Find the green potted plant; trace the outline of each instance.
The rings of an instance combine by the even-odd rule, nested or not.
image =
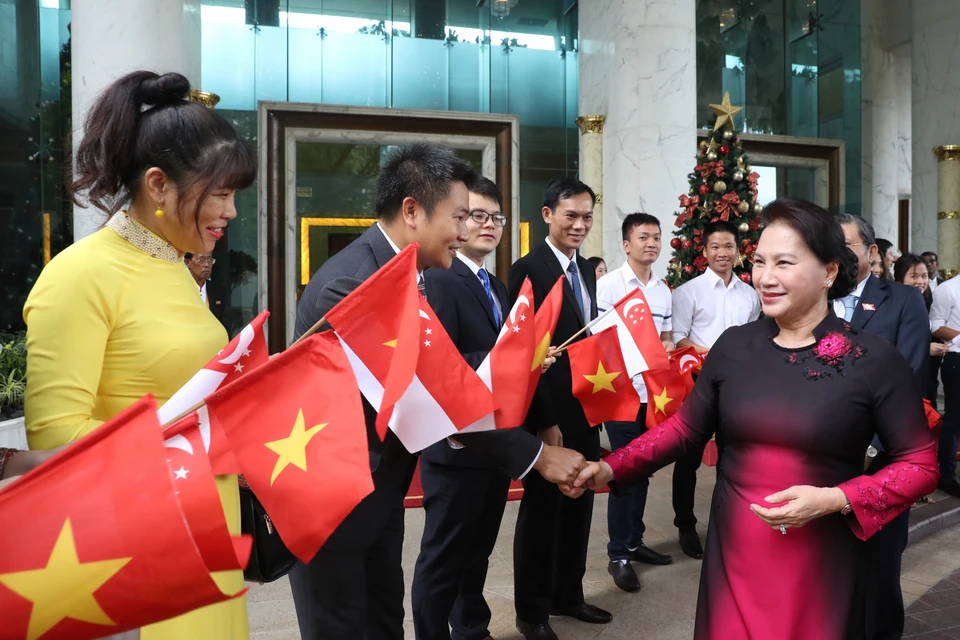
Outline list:
[[[25,331],[13,334],[0,334],[0,446],[8,446],[26,449],[24,426],[24,400],[26,388],[26,348]]]

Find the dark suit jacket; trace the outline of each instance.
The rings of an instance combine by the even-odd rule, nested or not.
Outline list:
[[[851,321],[854,327],[873,334],[896,346],[913,370],[922,389],[926,388],[929,373],[928,366],[930,335],[929,321],[924,301],[919,289],[888,280],[882,280],[872,275],[867,280]],[[865,309],[864,304],[873,306],[874,310]]]
[[[224,316],[226,309],[229,304],[229,301],[226,289],[212,280],[206,281],[208,305],[211,312],[222,324],[224,320]]]
[[[500,328],[495,321],[489,300],[478,277],[459,258],[454,260],[451,270],[428,269],[425,274],[428,301],[447,332],[467,363],[476,370],[496,343]],[[462,449],[454,449],[444,440],[424,450],[421,455],[429,461],[441,464],[480,468],[496,466],[515,479],[520,476],[536,459],[541,449],[541,440],[522,429],[505,429],[479,434],[464,434],[456,438],[462,443],[465,435],[470,446]],[[475,440],[478,435],[502,449],[516,452],[511,457],[511,464],[520,463],[510,469],[476,452],[476,442],[470,443],[471,436]],[[500,304],[502,319],[509,310],[506,287],[496,278],[491,277],[491,287]]]
[[[298,338],[338,302],[394,257],[395,253],[381,230],[375,225],[325,263],[316,273],[306,287],[299,302],[294,335]],[[375,428],[376,411],[364,400],[363,404],[365,414],[372,472],[377,480],[396,486],[408,481],[407,473],[412,457],[392,431],[388,430],[386,438],[381,443]],[[502,443],[486,433],[461,434],[457,439],[466,446],[495,460],[514,477],[522,473],[530,463],[529,457],[522,452],[503,447]],[[427,290],[428,301],[431,293]]]
[[[535,307],[538,308],[559,278],[564,277],[564,299],[556,327],[551,339],[551,345],[558,346],[584,327],[585,323],[571,287],[562,270],[560,263],[550,247],[544,242],[514,264],[510,270],[508,287],[511,304],[515,301],[525,278],[530,277],[535,300]],[[568,357],[561,356],[551,368],[542,377],[527,417],[526,427],[533,431],[555,425],[559,425],[565,443],[573,444],[590,433],[590,427],[579,402],[572,394],[572,378]],[[578,255],[577,262],[591,300],[589,320],[597,316],[595,271],[587,260]],[[587,336],[583,334],[578,340]]]

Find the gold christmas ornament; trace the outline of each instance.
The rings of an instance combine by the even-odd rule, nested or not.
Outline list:
[[[744,175],[741,171],[737,171],[732,174],[733,181],[735,182],[739,182],[743,180],[744,179]]]
[[[754,203],[753,205],[753,209],[754,213],[758,215],[762,213],[763,209],[762,205],[758,203]]]
[[[732,140],[733,136],[734,135],[732,131],[728,130],[723,132],[723,137],[724,141],[728,141]]]
[[[726,192],[727,188],[727,184],[722,180],[717,180],[714,184],[713,189],[716,193],[721,194]]]
[[[749,224],[744,222],[740,224],[738,228],[741,233],[747,233],[749,230]]]
[[[681,242],[684,242],[688,240],[688,237],[685,235],[681,235],[679,236],[678,236]]]
[[[742,110],[742,107],[731,105],[730,100],[729,92],[726,92],[720,105],[711,103],[709,106],[718,117],[714,127],[714,131],[722,130],[725,126],[734,127],[734,116]]]
[[[715,160],[718,149],[720,145],[711,138],[707,143],[706,148],[706,152],[708,156],[713,154]]]
[[[706,154],[706,156],[707,160],[711,162],[715,162],[718,158],[717,154],[712,152]]]
[[[744,167],[744,171],[748,174],[752,172],[752,168],[749,164]]]
[[[743,256],[742,254],[738,254],[735,264],[735,268],[736,267],[744,268],[744,261]]]
[[[706,140],[702,140],[699,145],[699,147],[701,150],[701,151],[705,150],[707,146],[707,142]]]
[[[737,206],[739,213],[744,214],[748,213],[750,209],[750,203],[746,201],[741,201]],[[748,230],[743,228],[742,227],[746,225],[741,225],[741,230],[742,232]]]

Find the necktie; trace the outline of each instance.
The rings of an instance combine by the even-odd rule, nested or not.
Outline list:
[[[844,312],[844,321],[849,322],[852,320],[859,297],[851,294],[843,298],[842,299],[845,311]]]
[[[417,285],[420,295],[425,299],[427,299],[425,284],[422,272],[419,276]]]
[[[578,269],[575,261],[571,261],[566,269],[571,276],[571,286],[573,290],[574,296],[581,311],[582,318],[585,323],[589,321],[584,308],[584,302],[579,278]]]
[[[491,307],[496,326],[499,328],[503,322],[495,300],[491,287],[488,275],[484,268],[481,267],[478,272],[478,276],[482,283],[485,292]]]

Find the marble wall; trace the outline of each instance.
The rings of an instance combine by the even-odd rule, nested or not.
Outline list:
[[[696,152],[696,83],[695,0],[591,0],[580,4],[580,82],[579,111],[581,115],[606,115],[603,135],[603,256],[610,267],[615,268],[624,262],[620,230],[621,221],[629,213],[641,211],[658,216],[664,229],[664,249],[654,271],[663,278],[671,253],[667,241],[671,238],[679,196],[688,192],[687,174],[693,169]]]
[[[946,144],[960,144],[960,37],[960,4],[955,0],[915,0],[912,4],[912,186],[911,247],[916,252],[937,249],[937,162],[932,150],[935,146]]]
[[[200,0],[73,0],[71,7],[74,135],[74,152],[82,139],[84,123],[88,109],[100,92],[116,79],[133,70],[146,69],[162,72],[178,71],[186,75],[194,86],[200,88],[200,27],[199,20]],[[104,220],[103,214],[95,209],[74,208],[74,239],[78,240],[96,230]]]

